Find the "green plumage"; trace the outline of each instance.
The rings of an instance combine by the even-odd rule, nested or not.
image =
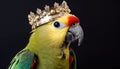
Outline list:
[[[23,50],[18,53],[11,62],[11,63],[8,69],[30,69],[35,56],[34,55],[33,53],[26,49],[27,50]]]

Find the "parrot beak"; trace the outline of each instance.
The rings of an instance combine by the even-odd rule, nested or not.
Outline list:
[[[81,43],[84,35],[83,31],[80,25],[78,24],[80,23],[74,23],[69,29],[67,33],[65,41],[68,43],[71,42],[69,43],[76,41],[74,40],[78,40],[78,45],[79,47]]]

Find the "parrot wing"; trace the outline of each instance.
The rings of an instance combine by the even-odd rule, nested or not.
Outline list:
[[[13,59],[10,64],[9,68],[7,69],[33,69],[35,67],[37,58],[36,58],[35,54],[31,52],[31,51],[27,49],[28,50],[23,50],[18,53],[17,54]]]
[[[71,48],[70,50],[70,56],[69,60],[70,64],[69,67],[70,65],[70,69],[77,69],[76,66],[77,61],[76,63],[76,57],[75,53]]]

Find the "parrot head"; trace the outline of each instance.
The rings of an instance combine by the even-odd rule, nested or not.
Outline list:
[[[80,21],[75,15],[69,14],[62,16],[53,21],[46,23],[42,25],[41,25],[34,30],[33,32],[33,36],[35,39],[34,41],[38,43],[44,44],[42,43],[53,45],[51,44],[56,44],[53,46],[60,46],[64,44],[64,43],[68,43],[67,44],[72,42],[76,40],[78,40],[78,44],[79,46],[83,38],[83,31],[80,25],[79,26],[80,22]]]
[[[56,47],[55,46],[61,47],[64,44],[68,44],[76,40],[78,40],[78,44],[79,46],[83,38],[83,31],[80,25],[80,21],[79,18],[72,14],[70,14],[70,10],[67,5],[66,2],[63,1],[63,3],[61,5],[63,9],[61,12],[57,12],[56,10],[54,11],[58,5],[56,2],[54,5],[54,9],[52,10],[48,10],[50,9],[49,6],[46,6],[43,14],[42,15],[43,17],[39,18],[41,17],[38,17],[31,12],[29,16],[28,16],[30,23],[31,24],[33,29],[33,33],[31,39],[30,38],[31,43],[33,41],[40,44],[41,45],[45,46],[47,45]],[[41,12],[40,11],[42,10],[38,9],[37,10],[37,14],[41,15]],[[45,15],[44,17],[43,15],[44,13]]]

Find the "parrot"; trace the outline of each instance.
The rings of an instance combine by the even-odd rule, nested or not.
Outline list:
[[[34,17],[34,20],[32,20],[30,21],[33,28],[32,33],[29,39],[29,41],[27,45],[24,49],[17,53],[10,63],[8,69],[77,69],[77,64],[76,55],[73,49],[70,47],[71,43],[72,43],[77,40],[78,41],[78,45],[80,45],[83,38],[83,31],[81,26],[80,25],[80,21],[78,17],[70,13],[66,13],[64,14],[61,12],[57,13],[51,12],[51,16],[47,15],[44,15],[42,18],[38,18],[37,15],[33,16],[33,14],[32,12],[31,14],[31,18],[32,16]],[[56,17],[52,19],[53,15],[56,14],[60,14],[58,13],[62,13],[61,16]],[[37,18],[36,21],[35,20],[35,16]],[[32,21],[34,21],[33,23],[32,25]],[[45,12],[47,11],[42,11]],[[64,12],[66,12],[65,10]]]

